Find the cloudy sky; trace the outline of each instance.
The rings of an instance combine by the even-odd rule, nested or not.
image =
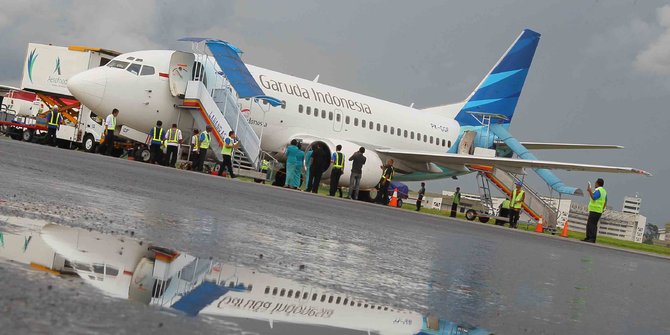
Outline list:
[[[123,51],[159,48],[189,48],[175,41],[184,36],[216,37],[232,42],[245,51],[244,59],[252,64],[311,79],[320,73],[321,82],[399,103],[425,107],[460,101],[468,95],[523,28],[531,28],[543,34],[510,130],[520,139],[534,141],[615,144],[625,145],[626,149],[617,151],[554,152],[540,151],[535,153],[542,159],[639,167],[654,172],[653,178],[604,174],[611,205],[620,209],[623,196],[638,193],[643,197],[643,211],[652,223],[661,224],[668,221],[666,190],[670,189],[670,163],[666,129],[670,123],[670,11],[667,1],[646,0],[440,1],[157,1],[0,1],[0,83],[18,85],[28,42],[51,43],[57,45],[87,45]],[[460,186],[474,191],[474,178],[468,177],[455,181],[430,182],[429,192]],[[600,176],[595,174],[557,172],[568,184],[585,187],[586,181]]]

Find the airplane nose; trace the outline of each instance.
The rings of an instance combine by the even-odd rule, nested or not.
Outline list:
[[[91,109],[96,109],[101,103],[103,99],[107,81],[106,68],[96,68],[75,75],[68,80],[67,87],[71,94],[84,105]]]

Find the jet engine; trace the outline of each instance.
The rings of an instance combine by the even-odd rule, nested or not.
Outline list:
[[[344,155],[345,161],[343,172],[339,182],[339,186],[344,187],[348,187],[351,174],[351,166],[352,162],[348,160],[352,155],[360,149],[361,145],[346,141],[330,139],[319,139],[311,142],[306,148],[306,152],[310,150],[313,145],[318,142],[325,147],[328,152],[330,157],[336,150],[337,144],[342,145],[341,151]],[[373,149],[367,148],[364,154],[367,162],[363,165],[360,186],[360,190],[368,190],[373,188],[378,182],[382,172],[379,166],[383,165],[382,159]],[[328,181],[332,170],[332,163],[323,174],[322,181]],[[306,160],[305,165],[310,164]]]

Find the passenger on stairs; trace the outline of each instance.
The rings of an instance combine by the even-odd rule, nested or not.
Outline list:
[[[163,137],[162,121],[158,120],[155,127],[151,130],[146,140],[146,144],[149,145],[150,151],[150,159],[149,163],[153,164],[157,162],[162,162],[162,156],[161,145],[164,135]]]
[[[177,128],[177,124],[172,124],[172,127],[165,134],[164,139],[167,143],[167,150],[165,158],[164,165],[169,166],[175,168],[176,164],[179,146],[183,143],[183,139],[181,130]]]
[[[236,177],[233,171],[232,162],[232,157],[235,149],[238,149],[240,145],[238,140],[234,131],[231,130],[228,134],[224,141],[223,147],[221,151],[223,161],[219,170],[218,176],[222,176],[224,169],[226,169],[228,174],[231,178],[236,178]]]

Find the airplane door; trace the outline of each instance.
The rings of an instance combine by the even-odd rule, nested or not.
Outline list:
[[[341,131],[343,127],[344,117],[342,111],[338,109],[337,108],[334,112],[333,127],[334,131],[339,132]]]
[[[195,58],[194,54],[179,51],[175,51],[171,57],[169,71],[169,82],[170,90],[173,96],[179,96],[185,94],[188,81],[191,80],[193,71],[192,64],[194,64]]]
[[[475,137],[478,133],[474,131],[465,131],[462,136],[459,145],[458,150],[458,154],[473,155],[474,153],[474,143]]]

